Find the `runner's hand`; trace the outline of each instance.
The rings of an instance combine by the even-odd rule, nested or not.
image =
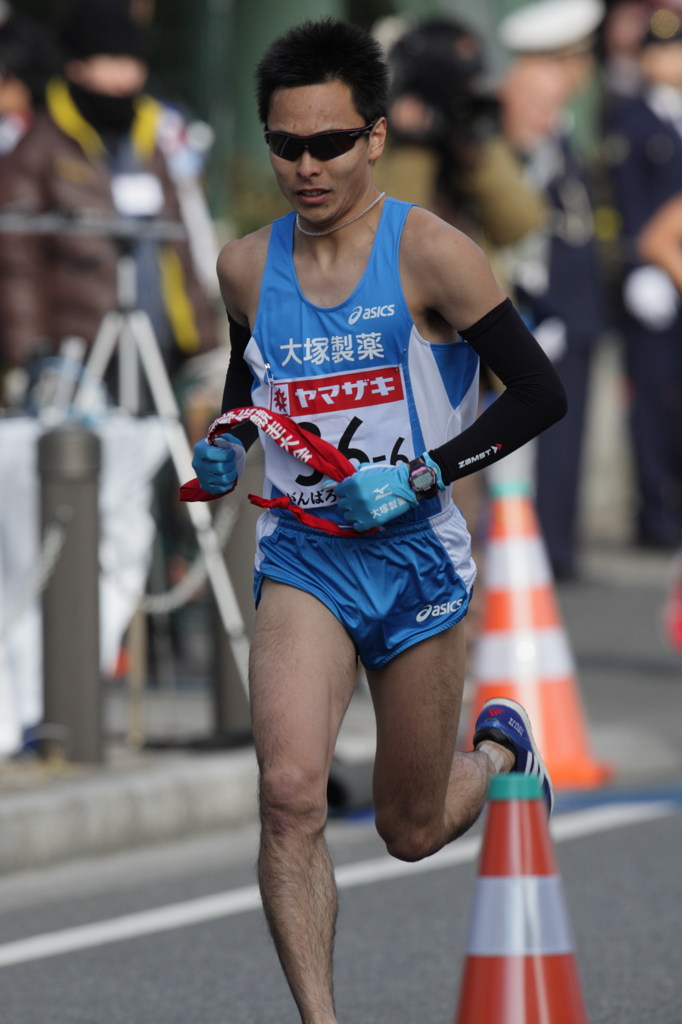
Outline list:
[[[217,447],[210,443],[207,439],[203,439],[194,446],[194,455],[192,464],[202,489],[208,493],[219,495],[233,490],[239,477],[243,471],[246,455],[243,444],[231,434],[223,434],[216,439]]]
[[[347,522],[357,531],[362,532],[376,527],[385,525],[418,504],[418,498],[409,485],[409,467],[404,463],[397,466],[362,465],[357,472],[336,485],[335,491],[339,506]]]

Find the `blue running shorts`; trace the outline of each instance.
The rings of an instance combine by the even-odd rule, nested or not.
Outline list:
[[[392,524],[367,537],[340,538],[303,525],[290,518],[267,512],[258,521],[254,592],[258,605],[263,578],[268,578],[310,593],[321,601],[342,624],[354,642],[362,663],[368,669],[377,669],[414,644],[457,623],[466,614],[477,570],[471,556],[470,538],[461,511],[453,504],[430,519],[401,526]]]

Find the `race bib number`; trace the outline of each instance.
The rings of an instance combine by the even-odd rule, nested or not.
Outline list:
[[[327,440],[357,466],[367,462],[397,464],[414,458],[411,427],[401,367],[383,367],[375,369],[275,382],[271,388],[271,410],[289,416],[310,432]],[[266,437],[263,441],[266,454],[267,476],[275,487],[297,504],[303,506],[328,506],[336,503],[334,489],[321,487],[324,475],[316,470],[305,471]]]

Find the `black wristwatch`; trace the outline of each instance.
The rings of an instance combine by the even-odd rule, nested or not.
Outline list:
[[[409,474],[408,478],[410,487],[416,495],[418,499],[429,499],[435,497],[439,490],[438,483],[438,476],[436,470],[432,467],[427,465],[422,456],[412,460],[408,464],[408,470]]]

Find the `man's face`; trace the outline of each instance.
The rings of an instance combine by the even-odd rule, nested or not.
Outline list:
[[[315,159],[306,148],[297,161],[288,161],[270,153],[271,162],[281,191],[297,212],[311,222],[326,222],[344,213],[363,194],[371,180],[372,164],[383,152],[387,123],[381,117],[369,137],[361,137],[350,151],[326,161]],[[321,132],[363,127],[365,122],[354,106],[350,88],[339,80],[324,84],[277,90],[271,99],[267,129],[306,137]]]
[[[560,64],[551,57],[526,56],[517,60],[504,80],[500,93],[502,104],[502,125],[505,133],[516,149],[522,152],[531,152],[540,142],[554,131],[566,94],[566,82]]]
[[[114,97],[129,97],[139,94],[144,87],[148,73],[147,65],[136,57],[122,55],[102,55],[94,55],[86,60],[72,60],[66,65],[65,74],[69,80],[92,92]]]
[[[587,51],[567,54],[559,59],[562,66],[566,83],[566,93],[565,100],[567,101],[587,85],[595,67],[595,61],[592,53]]]
[[[10,74],[0,78],[0,115],[4,116],[16,114],[30,114],[33,104],[31,94],[28,88],[21,80]]]
[[[641,52],[640,59],[640,64],[644,77],[651,83],[671,86],[675,88],[682,88],[682,41],[673,41],[666,43],[658,43],[645,46]]]

